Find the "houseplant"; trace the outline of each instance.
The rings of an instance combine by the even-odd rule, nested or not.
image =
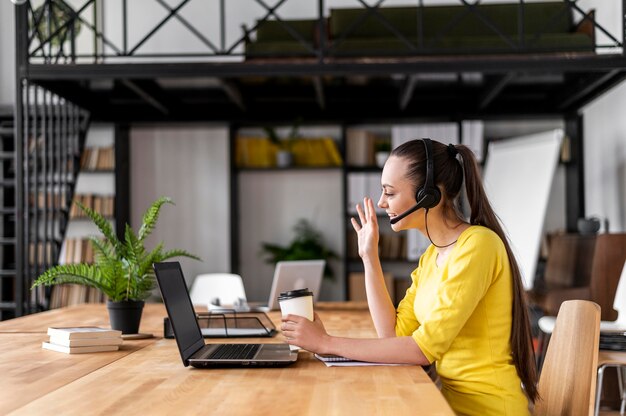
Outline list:
[[[276,153],[276,165],[279,167],[288,167],[292,165],[293,161],[292,145],[299,136],[299,128],[301,120],[299,117],[295,121],[286,137],[281,139],[278,135],[274,127],[264,127],[264,130],[270,141],[279,148]]]
[[[380,139],[376,141],[374,145],[376,165],[381,168],[383,167],[390,154],[391,150],[391,144],[389,140]]]
[[[33,10],[30,22],[31,30],[35,30],[42,40],[48,38],[51,45],[61,48],[65,42],[69,40],[73,42],[80,32],[81,28],[81,21],[76,12],[64,1],[53,0],[45,2]]]
[[[91,219],[103,234],[104,239],[95,236],[89,237],[95,253],[95,262],[91,264],[82,263],[57,265],[47,270],[37,278],[32,287],[69,283],[95,287],[107,295],[107,304],[112,329],[120,329],[124,333],[137,333],[145,300],[157,285],[151,264],[175,257],[182,256],[200,260],[200,258],[181,249],[176,249],[165,251],[163,241],[150,251],[145,248],[144,243],[146,238],[154,229],[162,206],[167,203],[174,204],[169,197],[161,197],[152,203],[143,216],[142,224],[137,233],[126,223],[124,241],[119,240],[108,221],[99,213],[77,202],[76,203],[85,214]]]
[[[266,257],[266,262],[272,264],[285,260],[307,260],[322,259],[327,260],[323,276],[332,280],[334,277],[332,270],[329,266],[328,260],[337,258],[337,255],[331,250],[325,246],[322,234],[313,228],[309,221],[305,219],[300,219],[293,228],[295,232],[295,236],[288,246],[284,247],[270,243],[262,243],[262,252]]]

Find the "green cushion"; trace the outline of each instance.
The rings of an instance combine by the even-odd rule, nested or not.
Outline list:
[[[376,10],[383,16],[401,33],[405,36],[415,38],[417,35],[417,7],[385,7]],[[359,9],[331,9],[330,22],[330,32],[331,38],[336,38],[346,31],[367,13],[367,9],[361,8]],[[364,37],[369,38],[388,37],[393,34],[372,12],[366,19],[347,34],[348,37]]]
[[[513,50],[495,31],[487,26],[477,14],[470,11],[465,6],[389,7],[381,8],[377,11],[411,43],[416,46],[418,42],[418,22],[423,21],[424,47],[428,49],[419,53],[426,54],[448,54],[538,52],[573,51],[594,51],[593,40],[587,35],[570,32],[572,25],[572,13],[563,1],[524,3],[524,28],[526,32],[526,45],[524,50]],[[370,15],[361,23],[348,32],[351,26],[366,14],[368,9],[360,8],[332,9],[329,25],[331,43],[338,40],[343,33],[347,36],[330,53],[337,55],[410,55],[416,53],[383,24],[376,16]],[[290,34],[284,25],[288,25],[312,46],[317,44],[317,20],[289,20],[281,22],[270,20],[258,22],[255,40],[246,44],[246,56],[312,56],[312,52]],[[517,41],[519,3],[502,4],[481,4],[475,5],[481,14],[502,32]],[[535,39],[540,32],[540,37]]]
[[[251,42],[246,44],[245,51],[246,56],[313,56],[313,53],[302,44],[296,41],[276,41],[274,42]]]
[[[436,41],[432,39],[425,39],[424,47],[429,49],[421,54],[469,54],[492,53],[514,53],[576,51],[594,51],[593,41],[588,36],[581,34],[547,34],[536,40],[533,36],[527,36],[525,48],[521,50],[512,49],[504,40],[496,36],[453,36],[446,37]],[[331,54],[337,56],[390,55],[412,55],[417,53],[403,42],[395,38],[387,38],[373,39],[347,39],[339,44],[332,50]],[[413,42],[413,46],[417,47],[417,43]]]
[[[519,4],[481,4],[476,6],[477,14],[464,7],[454,6],[429,7],[424,9],[424,27],[423,31],[425,37],[435,37],[446,27],[444,36],[486,36],[498,34],[484,22],[483,18],[504,34],[518,34],[518,24]],[[524,7],[524,29],[527,34],[542,33],[569,33],[572,26],[572,16],[564,2],[553,3],[526,3]]]
[[[288,30],[285,26],[288,26],[296,32],[303,38],[312,43],[314,39],[316,30],[317,20],[284,20],[281,22],[274,20],[259,21],[256,32],[256,42],[262,42],[285,41],[298,41]]]
[[[385,7],[377,10],[393,27],[408,38],[417,38],[419,17],[418,13],[422,13],[423,37],[435,37],[443,30],[446,36],[485,36],[497,34],[479,16],[464,6],[429,6],[420,9],[416,7]],[[569,33],[572,26],[572,16],[565,3],[560,2],[524,3],[524,28],[527,33]],[[394,36],[392,32],[373,13],[369,15],[352,30],[348,31],[354,23],[358,21],[367,13],[367,9],[331,9],[330,30],[331,38],[337,38],[346,33],[349,38],[373,38]],[[503,33],[515,35],[518,31],[518,21],[519,3],[507,4],[480,4],[475,7],[479,12]]]

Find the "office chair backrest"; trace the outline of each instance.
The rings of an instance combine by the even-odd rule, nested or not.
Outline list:
[[[626,261],[622,270],[614,299],[613,308],[618,314],[616,321],[616,324],[620,327],[626,327]]]
[[[558,313],[555,327],[549,343],[540,378],[538,389],[541,399],[535,403],[534,415],[592,415],[595,395],[599,342],[600,308],[596,303],[580,300],[570,300],[562,303]]]
[[[190,291],[191,300],[194,305],[207,305],[211,303],[215,304],[216,298],[220,305],[234,305],[240,300],[246,300],[245,289],[241,278],[238,274],[222,273],[209,273],[207,274],[201,274],[197,276],[192,284]]]

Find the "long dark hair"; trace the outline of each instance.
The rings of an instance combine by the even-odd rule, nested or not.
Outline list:
[[[513,282],[512,326],[509,340],[514,364],[530,400],[534,402],[538,399],[537,383],[538,379],[525,294],[523,287],[521,273],[507,237],[488,199],[482,184],[477,162],[472,151],[464,145],[446,145],[432,140],[432,154],[434,165],[434,182],[441,189],[444,211],[453,210],[458,217],[462,218],[460,202],[460,196],[463,180],[465,180],[465,188],[470,215],[469,222],[473,225],[481,225],[490,229],[498,235],[504,244],[510,265]],[[408,161],[407,177],[413,184],[416,190],[423,185],[426,171],[426,160],[425,147],[421,140],[412,140],[399,146],[392,151],[391,156],[402,158]],[[456,156],[456,152],[461,156],[462,164]]]

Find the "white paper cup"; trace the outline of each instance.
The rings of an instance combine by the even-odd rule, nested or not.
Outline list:
[[[313,293],[306,288],[305,289],[301,289],[280,293],[278,299],[282,315],[284,317],[291,314],[301,316],[313,321],[314,317],[313,306]],[[290,351],[296,351],[300,349],[300,347],[290,344]]]

